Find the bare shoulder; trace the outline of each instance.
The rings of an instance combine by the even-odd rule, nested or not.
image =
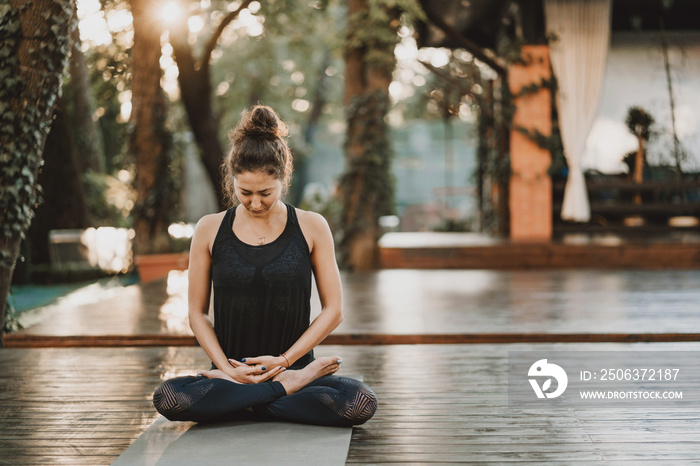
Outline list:
[[[207,230],[214,228],[218,228],[222,221],[227,211],[223,211],[217,213],[205,215],[199,220],[196,226],[196,229]]]
[[[315,212],[296,209],[297,216],[301,230],[309,244],[310,251],[314,251],[317,245],[327,244],[332,246],[333,242],[332,235],[329,225],[325,218],[321,215]]]
[[[206,215],[201,218],[196,225],[193,240],[201,244],[211,244],[213,241],[218,231],[220,225],[225,215],[226,211],[222,211],[222,212]]]
[[[325,234],[325,232],[330,230],[328,223],[322,215],[312,211],[307,211],[296,208],[295,207],[300,226],[303,231],[307,231],[312,234]]]

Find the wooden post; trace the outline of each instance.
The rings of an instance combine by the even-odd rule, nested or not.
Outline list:
[[[541,45],[522,46],[523,63],[513,64],[509,69],[508,82],[516,107],[510,136],[511,176],[509,188],[510,226],[510,236],[512,240],[548,241],[552,234],[552,185],[548,170],[551,164],[551,156],[548,149],[543,149],[517,128],[527,130],[532,134],[535,130],[547,137],[551,135],[552,126],[551,113],[551,97],[549,89],[541,87],[536,92],[517,97],[522,89],[533,84],[540,85],[543,79],[550,79],[551,71],[547,46]]]

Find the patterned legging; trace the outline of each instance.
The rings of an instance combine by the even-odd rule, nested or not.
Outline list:
[[[156,388],[153,398],[153,403],[157,411],[170,420],[203,422],[233,419],[250,415],[250,411],[257,417],[318,425],[339,426],[350,426],[362,424],[372,417],[377,408],[377,396],[365,383],[346,377],[328,375],[315,380],[292,395],[288,395],[280,382],[273,381],[255,384],[240,384],[221,379],[211,379],[200,377],[188,376],[171,379],[164,382]]]

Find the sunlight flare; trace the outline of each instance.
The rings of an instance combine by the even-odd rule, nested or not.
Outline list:
[[[174,1],[170,1],[163,4],[159,7],[157,15],[163,21],[168,25],[172,25],[177,23],[183,18],[184,14],[182,7],[178,3]]]

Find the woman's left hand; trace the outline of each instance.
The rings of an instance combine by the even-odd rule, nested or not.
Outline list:
[[[287,367],[287,362],[284,357],[280,356],[263,355],[265,356],[253,357],[247,357],[241,360],[241,362],[247,365],[260,365],[266,367],[268,371],[273,368],[278,366]]]

